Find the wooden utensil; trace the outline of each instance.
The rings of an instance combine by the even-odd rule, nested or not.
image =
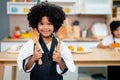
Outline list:
[[[40,49],[39,44],[39,34],[36,28],[33,28],[32,31],[32,38],[37,47],[39,47]],[[38,64],[42,64],[42,60],[40,58],[38,61]]]
[[[59,39],[56,50],[59,50],[62,39],[66,36],[67,32],[66,27],[62,26],[61,26],[58,31],[57,36],[58,34],[58,39]]]

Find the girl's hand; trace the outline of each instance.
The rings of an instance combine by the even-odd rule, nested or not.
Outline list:
[[[107,46],[111,49],[114,49],[113,45],[111,44]]]
[[[41,58],[42,57],[42,53],[40,48],[37,46],[35,46],[35,49],[33,54],[32,59],[35,61]]]
[[[60,51],[55,50],[53,53],[53,57],[52,55],[53,61],[54,61],[58,63],[60,63],[62,61],[61,56],[59,52]]]
[[[31,68],[34,62],[42,57],[42,53],[39,47],[35,46],[35,49],[33,55],[29,60],[25,67],[25,70],[27,70]]]
[[[59,65],[61,70],[63,71],[65,68],[65,67],[64,63],[62,59],[59,51],[55,50],[53,53],[53,56],[52,57],[54,62],[57,62]]]

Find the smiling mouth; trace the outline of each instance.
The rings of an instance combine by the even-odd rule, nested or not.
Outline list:
[[[48,31],[43,31],[44,34],[48,34],[50,32]]]

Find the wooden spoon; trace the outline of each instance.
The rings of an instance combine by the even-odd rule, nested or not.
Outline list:
[[[59,39],[56,50],[59,50],[62,39],[66,36],[67,32],[66,27],[62,26],[61,26],[58,31],[57,36],[58,34],[58,39]]]
[[[39,48],[39,34],[37,30],[35,29],[37,28],[33,28],[32,31],[32,39],[38,48]],[[38,61],[38,64],[42,64],[42,60],[40,58]]]

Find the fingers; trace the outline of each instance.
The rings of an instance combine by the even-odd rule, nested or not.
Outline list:
[[[40,49],[38,45],[35,45],[35,50],[39,50]]]
[[[35,46],[35,50],[33,51],[38,52],[42,53],[40,47],[36,45]]]
[[[41,49],[37,46],[35,46],[34,53],[33,55],[35,59],[36,60],[40,59],[42,57],[42,53]]]
[[[57,58],[55,57],[59,56],[59,53],[56,49],[53,53],[53,58]]]
[[[55,53],[54,52],[52,57],[53,61],[56,61],[57,57]]]
[[[38,54],[39,59],[42,58],[42,53],[40,51]]]
[[[56,50],[52,53],[60,53],[58,52],[60,51]]]
[[[58,62],[60,61],[61,57],[60,53],[59,53],[56,49],[53,53],[52,57],[53,61]]]

